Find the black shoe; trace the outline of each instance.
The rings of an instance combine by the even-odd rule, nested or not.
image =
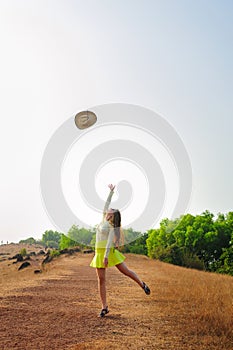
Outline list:
[[[144,281],[143,284],[143,289],[148,296],[150,293],[150,289],[145,283]]]
[[[109,314],[108,305],[107,307],[102,309],[99,315],[99,317],[104,317],[108,312]]]

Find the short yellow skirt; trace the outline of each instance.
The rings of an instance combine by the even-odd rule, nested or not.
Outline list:
[[[125,260],[126,257],[120,252],[115,248],[113,246],[110,250],[108,257],[108,266],[106,267],[109,267],[117,265],[121,263]],[[105,250],[105,248],[100,248],[96,247],[95,250],[95,255],[90,264],[91,267],[100,268],[105,268],[104,263],[103,265]]]

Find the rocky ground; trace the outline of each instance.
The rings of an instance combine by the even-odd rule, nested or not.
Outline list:
[[[30,261],[31,265],[24,269],[19,271],[20,262],[13,264],[13,260],[7,259],[20,251],[19,246],[9,247],[1,245],[0,250],[0,281],[0,350],[27,349],[33,350],[46,349],[54,350],[65,349],[69,350],[88,349],[141,349],[208,350],[220,350],[231,349],[231,339],[223,335],[213,334],[201,330],[192,313],[192,300],[177,297],[176,289],[179,273],[189,274],[193,271],[151,260],[144,256],[126,254],[126,263],[151,287],[151,295],[147,296],[137,284],[118,272],[115,267],[107,269],[108,302],[110,313],[103,318],[97,317],[101,307],[97,287],[96,270],[88,266],[94,254],[75,253],[71,255],[63,254],[42,267],[41,262],[45,256],[33,255]],[[27,247],[27,251],[39,252],[40,248]],[[41,273],[35,274],[34,269],[42,269]],[[227,278],[227,283],[231,284],[231,280]]]

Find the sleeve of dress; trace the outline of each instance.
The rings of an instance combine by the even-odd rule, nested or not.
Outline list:
[[[111,227],[109,231],[108,238],[106,246],[104,258],[108,258],[108,257],[110,250],[110,249],[112,246],[113,241],[114,237],[114,227]]]
[[[105,215],[107,210],[108,210],[109,206],[111,202],[112,197],[114,192],[115,191],[111,190],[106,201],[103,211],[103,219]]]

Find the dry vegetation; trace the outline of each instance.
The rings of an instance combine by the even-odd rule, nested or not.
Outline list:
[[[35,265],[21,271],[16,271],[20,263],[12,264],[12,260],[0,262],[0,302],[1,310],[0,350],[23,349],[65,349],[69,350],[88,349],[120,349],[227,350],[233,348],[232,318],[233,314],[233,277],[226,276],[183,268],[151,260],[144,256],[126,254],[128,266],[137,272],[150,286],[152,291],[150,296],[146,296],[143,292],[135,283],[119,273],[115,268],[108,269],[107,273],[108,283],[108,299],[110,312],[103,320],[97,317],[100,307],[95,270],[88,266],[93,255],[78,253],[71,256],[60,256],[47,265],[42,274],[34,275],[33,271],[38,261],[34,261]],[[1,245],[0,252],[4,250]]]
[[[179,320],[181,329],[185,324],[185,333],[191,335],[198,337],[202,337],[209,345],[220,342],[224,349],[224,344],[233,339],[232,323],[233,319],[233,278],[229,276],[221,275],[182,268],[162,263],[157,263],[160,267],[161,274],[166,277],[164,281],[164,288],[161,289],[162,282],[159,288],[166,296],[167,302],[165,307],[170,315],[180,315]],[[173,303],[174,309],[170,308]]]

